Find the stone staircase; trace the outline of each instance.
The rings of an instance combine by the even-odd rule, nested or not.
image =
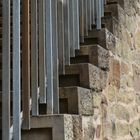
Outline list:
[[[103,93],[106,88],[107,84],[113,83],[116,87],[120,87],[119,74],[117,75],[115,71],[117,66],[115,65],[118,61],[115,56],[117,48],[122,42],[121,38],[125,36],[121,32],[126,29],[126,22],[127,21],[123,20],[125,16],[124,9],[124,0],[107,0],[107,4],[105,7],[105,17],[102,18],[102,29],[98,30],[94,28],[90,31],[87,37],[85,37],[85,42],[80,44],[80,50],[76,50],[75,57],[70,57],[71,64],[65,66],[66,71],[64,75],[59,75],[60,111],[61,115],[44,115],[45,109],[44,105],[40,106],[41,111],[41,115],[37,117],[33,116],[31,118],[31,130],[22,130],[22,140],[72,140],[112,140],[104,137],[105,127],[104,120],[107,112],[105,106],[107,106],[107,100],[102,93]],[[2,61],[2,53],[1,49],[0,50],[0,65]],[[0,114],[2,114],[1,111],[1,101],[0,104]],[[0,22],[0,28],[2,28],[1,25],[1,19]],[[1,41],[0,43],[0,47],[2,49]],[[2,84],[0,84],[0,90],[2,90],[1,87]],[[2,79],[0,75],[0,83]],[[1,75],[3,70],[0,70]],[[105,128],[109,129],[109,127]],[[111,129],[113,130],[113,126]]]

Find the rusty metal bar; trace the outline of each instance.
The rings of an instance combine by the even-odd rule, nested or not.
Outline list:
[[[22,3],[22,99],[23,103],[22,101],[23,118],[22,128],[25,129],[29,129],[30,127],[30,17],[29,0],[23,0]]]
[[[37,20],[37,0],[31,0],[31,88],[32,104],[32,115],[35,116],[39,114],[38,109],[38,30],[37,25],[38,27]]]
[[[11,44],[10,39],[10,1],[8,0],[3,0],[2,3],[3,18],[2,25],[3,29],[2,33],[3,37],[2,48],[2,80],[2,139],[5,140],[9,140],[10,138],[10,42]]]
[[[21,70],[20,65],[21,67],[20,63],[21,59],[20,61],[20,0],[14,0],[13,3],[13,139],[16,140],[21,140],[21,119],[20,115],[21,109],[21,76],[20,72]]]

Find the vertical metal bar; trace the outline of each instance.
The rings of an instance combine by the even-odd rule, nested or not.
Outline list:
[[[46,28],[45,26],[46,34],[46,40],[45,38],[46,42],[46,67],[47,73],[46,71],[47,81],[47,114],[53,114],[53,62],[52,47],[52,18],[51,3],[52,0],[46,0],[45,3],[46,1],[45,5],[46,11],[46,24],[45,22]]]
[[[39,5],[39,85],[40,89],[39,87],[40,91],[39,89],[40,94],[39,99],[40,99],[40,103],[46,103],[46,80],[45,75],[46,77],[45,66],[45,4],[44,6],[45,2],[44,0],[40,0],[38,1]]]
[[[60,74],[64,74],[65,72],[65,60],[64,51],[65,53],[64,46],[64,18],[63,20],[64,16],[63,5],[63,0],[58,0],[58,49],[59,63],[59,72]]]
[[[95,0],[92,0],[92,24],[95,25],[95,12],[96,14],[95,10],[96,12],[95,4]]]
[[[66,65],[70,65],[70,26],[69,22],[70,24],[69,13],[69,0],[64,0],[63,4],[64,10],[64,40],[65,54],[65,63]]]
[[[100,29],[101,29],[101,9],[100,0],[96,0],[95,7],[96,5],[96,25],[97,27],[95,28]]]
[[[59,81],[58,77],[59,79],[58,66],[58,38],[57,31],[58,33],[57,24],[57,0],[52,0],[52,9],[51,7],[52,13],[52,45],[53,55],[52,53],[53,57],[53,96],[54,108],[53,106],[54,110],[53,110],[54,112],[52,113],[58,114],[59,112]]]
[[[23,0],[22,3],[22,101],[23,115],[23,119],[22,128],[25,129],[29,129],[30,127],[30,15],[29,11],[30,13],[29,4],[29,0]]]
[[[69,3],[69,8],[70,12],[69,10],[69,15],[70,21],[69,19],[70,23],[69,22],[70,25],[70,56],[73,57],[75,56],[75,33],[74,28],[75,30],[74,25],[75,25],[74,22],[74,0],[70,0]]]
[[[3,25],[3,29],[2,36],[3,34],[2,51],[2,83],[2,115],[2,139],[5,140],[9,140],[10,138],[10,1],[8,0],[3,0],[2,3],[3,18],[3,22],[2,27]]]
[[[38,37],[37,22],[37,0],[31,0],[31,87],[32,103],[32,115],[38,115]]]
[[[101,0],[101,17],[104,17],[104,7],[105,1],[103,0]]]
[[[87,5],[87,1],[89,0],[84,0],[84,35],[87,36],[88,36],[88,19],[87,10],[88,12]]]
[[[20,0],[14,0],[13,3],[13,139],[16,140],[21,140],[21,121],[20,117],[21,105],[21,82],[20,65]]]
[[[79,0],[74,0],[74,9],[73,7],[74,11],[73,9],[74,13],[74,29],[75,39],[75,43],[74,41],[75,45],[74,43],[75,47],[75,49],[80,49],[79,38]]]
[[[90,26],[92,25],[91,20],[91,16],[92,18],[91,13],[91,0],[88,0],[87,4],[88,6],[87,5],[88,9],[87,7],[88,13],[88,28],[90,31],[92,27]]]
[[[80,42],[83,43],[84,41],[84,0],[79,0],[79,14],[80,28]]]

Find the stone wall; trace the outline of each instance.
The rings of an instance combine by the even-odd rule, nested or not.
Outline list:
[[[94,97],[95,102],[96,104],[98,100],[98,107],[102,115],[101,119],[102,123],[102,140],[140,140],[140,0],[119,0],[120,5],[116,4],[116,3],[105,6],[107,11],[112,11],[112,15],[117,20],[116,24],[112,25],[113,29],[109,30],[115,35],[116,39],[115,53],[110,52],[110,67],[108,75],[106,88],[102,91],[101,98]],[[118,1],[116,0],[107,0],[113,2]]]

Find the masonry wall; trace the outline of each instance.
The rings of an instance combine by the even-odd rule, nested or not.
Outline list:
[[[101,122],[102,129],[101,133],[102,137],[101,139],[106,140],[140,140],[140,0],[118,0],[121,5],[113,4],[106,6],[106,11],[112,11],[112,14],[115,19],[112,26],[112,32],[115,37],[115,52],[110,51],[110,55],[109,72],[107,78],[106,86],[103,91],[101,95],[94,95],[95,114],[101,114]],[[117,0],[110,0],[115,1]]]

